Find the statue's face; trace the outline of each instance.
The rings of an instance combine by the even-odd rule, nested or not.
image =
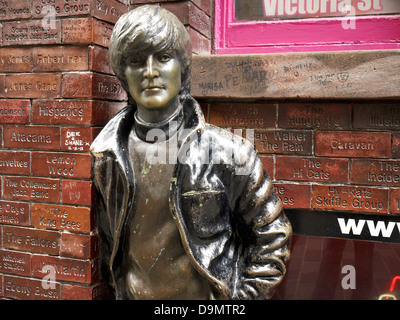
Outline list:
[[[137,104],[142,106],[149,110],[158,110],[163,108],[170,104],[177,96],[181,88],[181,69],[180,62],[174,54],[159,52],[152,52],[141,57],[134,57],[128,61],[125,73],[131,96],[135,100]]]

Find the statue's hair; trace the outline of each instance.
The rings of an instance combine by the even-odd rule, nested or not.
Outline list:
[[[129,93],[129,89],[125,75],[126,63],[128,59],[136,55],[143,55],[153,51],[159,51],[175,53],[180,61],[181,67],[181,79],[182,83],[179,95],[182,101],[189,94],[190,89],[191,49],[190,37],[184,26],[175,15],[159,6],[148,5],[144,5],[126,13],[120,17],[115,25],[111,36],[109,45],[110,61],[116,75],[121,82],[124,89]]]

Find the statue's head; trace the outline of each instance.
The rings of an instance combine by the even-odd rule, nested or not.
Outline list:
[[[190,92],[191,51],[190,38],[186,29],[174,14],[158,6],[145,5],[128,12],[119,18],[114,27],[111,37],[109,47],[111,64],[116,75],[124,88],[137,103],[157,108],[157,104],[163,103],[174,95],[184,99]],[[158,81],[157,76],[164,77]],[[140,88],[140,82],[145,82]],[[153,82],[149,81],[152,76]],[[138,76],[140,70],[142,75]]]

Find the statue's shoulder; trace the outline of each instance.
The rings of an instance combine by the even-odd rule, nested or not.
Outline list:
[[[95,156],[103,153],[109,151],[111,151],[119,145],[119,141],[122,139],[124,134],[128,134],[132,124],[135,109],[131,106],[127,106],[118,112],[105,126],[100,132],[91,145],[90,150]]]

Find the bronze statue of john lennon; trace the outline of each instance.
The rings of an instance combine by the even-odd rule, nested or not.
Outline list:
[[[290,247],[291,227],[282,210],[282,204],[274,191],[270,177],[265,173],[258,155],[250,142],[227,131],[206,123],[198,103],[190,95],[191,46],[189,36],[185,28],[174,15],[161,7],[147,5],[128,12],[117,21],[110,40],[110,57],[113,69],[129,96],[129,105],[111,119],[92,144],[91,149],[94,156],[94,181],[97,197],[97,218],[101,244],[101,267],[103,276],[113,288],[117,299],[268,299],[284,276]]]

